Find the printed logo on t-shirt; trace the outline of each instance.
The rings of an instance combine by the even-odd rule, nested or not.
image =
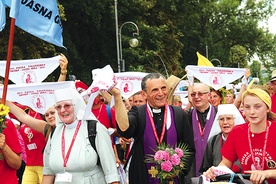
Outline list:
[[[263,150],[261,149],[253,149],[253,156],[252,158],[251,153],[247,152],[243,155],[241,161],[240,159],[241,165],[250,165],[251,170],[262,170]],[[272,159],[269,153],[266,152],[265,155],[264,162],[264,167],[268,166],[267,165],[267,162]]]

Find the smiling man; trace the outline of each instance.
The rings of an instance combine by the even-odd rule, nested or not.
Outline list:
[[[115,102],[116,118],[118,126],[117,126],[119,134],[126,138],[130,138],[133,137],[135,141],[130,154],[129,175],[129,184],[142,184],[146,183],[151,184],[157,184],[161,182],[150,173],[151,168],[155,166],[154,164],[145,162],[145,155],[153,155],[157,145],[163,143],[173,146],[177,145],[181,143],[187,144],[189,152],[194,153],[194,148],[191,128],[189,124],[187,113],[179,107],[168,105],[168,92],[165,78],[161,74],[155,73],[150,73],[143,78],[141,85],[142,90],[141,93],[147,101],[145,104],[138,107],[134,106],[127,114],[123,103],[121,99],[120,91],[116,88],[111,89],[110,93],[114,94]],[[187,169],[184,173],[179,176],[180,178],[175,177],[174,182],[178,184],[184,184],[184,176],[189,172],[193,157],[193,153],[186,165]]]
[[[189,102],[193,105],[194,109],[188,110],[189,119],[193,130],[193,138],[196,152],[195,157],[195,159],[190,172],[188,176],[187,175],[187,180],[190,181],[190,178],[199,176],[199,171],[202,160],[207,143],[210,131],[214,121],[216,113],[216,107],[215,107],[209,103],[210,95],[210,87],[203,83],[197,83],[192,86],[189,86]]]

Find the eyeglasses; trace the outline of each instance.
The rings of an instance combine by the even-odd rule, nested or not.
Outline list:
[[[234,119],[234,117],[224,117],[217,119],[221,122],[227,121],[228,122]]]
[[[48,112],[50,113],[45,113],[45,117],[49,117],[51,114],[52,116],[56,113],[53,111]]]
[[[208,92],[196,92],[198,93],[194,92],[192,94],[191,92],[191,97],[195,97],[197,94],[200,98],[201,97],[205,94],[210,93]]]
[[[66,104],[62,105],[59,105],[55,106],[55,108],[58,112],[59,111],[63,108],[66,110],[69,110],[72,105],[73,107],[73,104]]]

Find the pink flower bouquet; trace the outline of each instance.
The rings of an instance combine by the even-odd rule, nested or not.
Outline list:
[[[162,144],[158,146],[156,150],[154,150],[155,154],[153,155],[147,155],[146,158],[146,162],[148,163],[152,163],[156,164],[155,168],[158,172],[157,176],[156,177],[160,179],[160,183],[163,183],[175,177],[178,177],[179,175],[180,174],[186,170],[186,166],[185,164],[188,160],[191,155],[192,154],[188,152],[187,145],[181,144],[175,147],[170,147],[166,144]]]

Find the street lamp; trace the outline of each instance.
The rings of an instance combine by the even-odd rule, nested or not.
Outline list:
[[[129,41],[129,45],[132,47],[134,47],[138,46],[139,42],[134,36],[137,35],[137,36],[139,35],[139,31],[138,26],[133,22],[129,22],[131,21],[126,22],[121,25],[120,30],[118,27],[118,21],[117,4],[117,0],[114,0],[115,18],[116,35],[117,53],[118,68],[118,72],[121,72],[121,61],[122,63],[122,71],[125,71],[125,65],[124,61],[122,57],[122,48],[121,37],[121,33],[122,27],[126,24],[132,24],[136,29],[136,33],[133,33],[133,38]]]
[[[137,25],[134,22],[128,21],[124,23],[123,23],[120,28],[119,31],[118,35],[119,39],[119,43],[120,43],[119,45],[120,55],[118,63],[118,72],[120,72],[119,67],[119,65],[120,67],[122,62],[122,71],[125,71],[125,64],[122,53],[122,47],[121,32],[124,25],[129,24],[133,25],[136,29],[136,32],[133,33],[133,38],[129,41],[129,45],[134,48],[138,46],[139,42],[135,37],[135,36],[139,36],[139,29]]]
[[[214,58],[216,59],[212,59],[211,62],[214,61],[220,62],[219,63],[219,65],[217,66],[222,67],[222,65],[220,61],[221,60]]]

